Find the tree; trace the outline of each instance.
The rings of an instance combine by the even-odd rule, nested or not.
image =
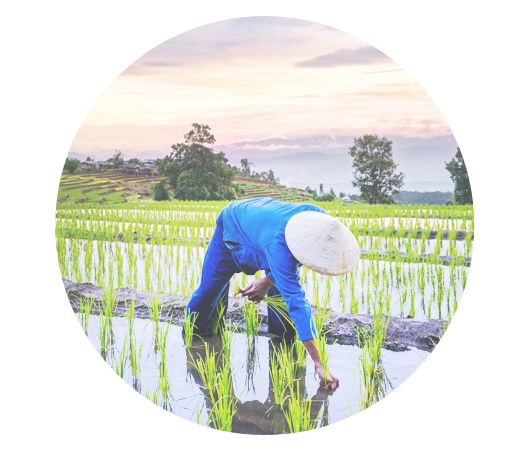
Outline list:
[[[140,164],[140,159],[136,158],[130,158],[127,162],[127,163],[132,164]]]
[[[369,203],[393,203],[392,196],[398,193],[400,188],[403,186],[404,174],[397,171],[397,164],[393,161],[392,142],[385,138],[380,138],[376,134],[371,135],[364,135],[359,138],[355,138],[353,146],[348,150],[353,159],[352,163],[354,179],[352,185],[359,188],[361,193],[361,199]]]
[[[457,151],[454,157],[448,164],[446,161],[446,168],[449,172],[454,185],[454,201],[458,204],[472,204],[473,202],[471,187],[466,167],[460,148],[458,146]]]
[[[155,185],[153,193],[153,199],[156,201],[168,200],[170,197],[168,190],[167,181],[164,179]]]
[[[175,198],[185,200],[230,200],[235,198],[235,191],[232,185],[233,169],[228,165],[228,161],[223,152],[216,153],[204,144],[215,142],[214,136],[209,132],[210,128],[206,125],[192,124],[193,129],[184,136],[186,142],[174,144],[171,153],[160,162],[160,173],[166,177],[174,193]]]
[[[63,170],[66,171],[71,174],[75,172],[79,169],[80,163],[81,162],[77,159],[73,158],[66,158],[64,165]]]
[[[192,123],[192,128],[189,132],[184,135],[185,143],[189,145],[198,144],[204,145],[205,144],[214,144],[216,140],[211,131],[210,126],[196,123]]]
[[[324,188],[323,183],[320,183],[319,186],[319,191],[320,195],[323,195],[324,193]]]
[[[112,168],[116,168],[115,169],[120,167],[124,165],[124,160],[121,151],[117,150],[115,150],[113,156],[107,160],[110,164]]]
[[[251,167],[252,163],[249,162],[247,158],[243,158],[240,162],[241,166],[240,172],[245,176],[250,177],[251,175]]]

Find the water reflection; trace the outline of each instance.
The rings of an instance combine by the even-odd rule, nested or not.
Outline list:
[[[289,432],[283,410],[275,404],[273,387],[269,375],[268,386],[268,393],[264,403],[256,399],[245,401],[235,398],[236,411],[232,424],[232,432],[251,434],[279,434]],[[204,360],[207,356],[207,352],[215,351],[216,365],[223,365],[222,342],[218,336],[213,336],[206,339],[194,339],[193,344],[187,353],[187,368],[188,374],[200,389],[204,396],[204,405],[208,418],[212,409],[212,402],[209,394],[196,368],[196,359]],[[333,392],[320,387],[313,396],[309,398],[306,386],[306,375],[307,365],[297,368],[296,376],[298,381],[301,397],[311,399],[311,408],[310,417],[312,421],[317,422],[318,427],[329,425],[329,397]],[[250,345],[247,356],[246,386],[250,389],[255,389],[253,379],[257,355],[255,346]],[[268,362],[270,375],[270,365],[275,363],[275,358],[270,357],[278,348],[280,340],[271,338],[268,342],[268,349],[269,355]],[[232,377],[232,392],[234,392],[234,381]]]

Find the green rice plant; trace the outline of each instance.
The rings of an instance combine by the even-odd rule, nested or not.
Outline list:
[[[231,359],[232,347],[233,336],[234,332],[234,328],[231,324],[227,324],[226,320],[221,335],[221,352],[224,357],[226,364],[229,364]]]
[[[305,399],[300,392],[300,383],[297,382],[295,388],[293,388],[286,402],[286,407],[282,409],[286,420],[289,432],[292,433],[311,430],[316,428],[318,424],[318,418],[320,414],[320,410],[316,413],[316,418],[311,418],[312,406],[312,399]]]
[[[184,330],[184,343],[186,348],[189,349],[192,345],[193,339],[195,334],[196,322],[198,316],[196,312],[192,312],[190,313],[186,310],[184,318],[183,326]]]
[[[168,407],[169,401],[170,385],[169,381],[169,377],[167,365],[167,339],[171,323],[168,323],[165,328],[161,334],[160,341],[160,357],[159,370],[158,385],[162,398],[164,408]]]
[[[158,405],[158,391],[154,391],[152,394],[148,391],[146,391],[145,395],[147,399],[154,403],[154,404]]]
[[[324,334],[325,325],[332,315],[332,311],[323,307],[317,307],[316,312],[314,316],[315,327],[318,335]]]
[[[112,344],[112,317],[105,314],[101,308],[99,318],[100,325],[99,329],[99,333],[100,353],[105,360],[109,349]]]
[[[232,376],[229,364],[226,361],[220,368],[217,377],[216,383],[214,387],[213,396],[214,401],[211,407],[209,415],[209,420],[213,427],[213,428],[224,431],[232,431],[232,425],[236,410],[237,401],[233,394]]]
[[[118,296],[116,291],[110,286],[108,285],[104,287],[103,292],[101,299],[102,306],[104,314],[110,317],[114,315],[118,304]]]
[[[150,318],[153,325],[154,331],[154,347],[155,351],[158,351],[161,342],[160,329],[160,318],[162,305],[160,299],[158,295],[154,295],[151,297],[151,301],[148,306]]]
[[[229,361],[224,357],[218,361],[214,350],[210,350],[207,341],[204,344],[205,351],[204,358],[199,355],[194,356],[193,364],[202,382],[211,405],[208,419],[214,428],[226,431],[231,431],[233,418],[236,411],[236,400],[233,394],[232,378]]]
[[[279,346],[275,349],[277,362],[279,365],[286,383],[287,387],[291,388],[294,383],[296,379],[296,362],[294,356],[294,347],[286,342],[285,340],[282,340]]]
[[[141,366],[140,361],[143,347],[141,343],[139,347],[137,347],[136,339],[132,336],[129,336],[129,356],[131,367],[131,371],[133,380],[137,380],[140,378],[141,370]]]
[[[287,388],[287,384],[285,376],[284,371],[278,359],[278,355],[276,351],[273,351],[270,356],[271,360],[269,366],[269,376],[272,387],[274,404],[281,407],[286,399],[285,393]]]
[[[78,315],[83,331],[88,335],[88,326],[89,318],[94,302],[94,296],[89,296],[85,297],[80,295],[79,300],[79,308]]]
[[[118,357],[118,359],[114,367],[117,374],[118,374],[122,379],[124,375],[127,362],[127,336],[125,336],[124,339],[122,348]]]
[[[306,364],[307,354],[305,347],[302,341],[298,339],[296,339],[294,343],[294,351],[296,358],[295,357],[296,365],[299,367],[305,367]]]
[[[367,330],[361,327],[356,327],[358,339],[358,346],[362,346],[361,363],[361,390],[360,405],[361,409],[365,409],[380,399],[384,394],[384,374],[383,369],[380,363],[381,352],[388,327],[389,321],[388,317],[384,315],[381,305],[376,305],[372,322],[371,330]]]
[[[212,332],[215,334],[219,334],[222,328],[225,323],[225,316],[227,304],[222,298],[216,306],[216,311],[214,315],[212,326]]]
[[[287,306],[285,302],[281,296],[276,296],[272,297],[265,297],[263,300],[273,311],[279,317],[290,326],[294,329],[294,324],[288,313]]]
[[[409,293],[409,297],[410,307],[409,312],[407,317],[409,318],[413,318],[416,316],[415,305],[415,297],[414,293],[413,288],[410,288]]]
[[[324,379],[327,380],[329,373],[329,351],[327,345],[327,337],[323,334],[315,338],[314,341],[321,361],[324,374]]]
[[[213,393],[217,378],[217,370],[216,355],[214,350],[209,348],[208,342],[204,342],[204,357],[197,355],[193,356],[192,364],[200,377],[204,387],[211,399],[213,399],[212,395]]]
[[[246,300],[243,304],[242,310],[245,323],[245,332],[247,340],[247,343],[253,341],[258,332],[260,324],[260,320],[256,303],[250,300]]]

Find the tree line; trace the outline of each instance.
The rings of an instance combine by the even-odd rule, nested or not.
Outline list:
[[[272,170],[260,172],[254,171],[247,158],[242,159],[239,167],[231,166],[223,152],[216,153],[211,146],[217,141],[208,125],[193,123],[189,132],[184,135],[184,141],[171,146],[171,152],[162,159],[156,161],[159,173],[165,178],[156,185],[153,194],[155,200],[166,200],[172,197],[183,200],[234,200],[241,192],[237,184],[233,183],[234,177],[239,176],[261,180],[274,184],[279,183],[278,179]],[[332,189],[326,191],[321,183],[318,190],[306,187],[305,191],[318,201],[332,201],[338,198],[349,198],[373,204],[385,203],[404,202],[413,198],[422,198],[421,193],[401,192],[405,177],[394,160],[393,156],[392,141],[376,134],[366,134],[355,139],[348,152],[352,159],[352,186],[359,189],[360,196],[349,196],[341,192],[338,196]],[[445,166],[454,184],[454,189],[452,202],[458,204],[471,204],[473,200],[467,171],[461,151],[457,148],[456,155]],[[106,161],[110,167],[117,168],[124,164],[122,153],[116,150],[113,156]],[[79,161],[67,158],[64,170],[72,173],[79,168]],[[141,162],[134,158],[127,162]]]

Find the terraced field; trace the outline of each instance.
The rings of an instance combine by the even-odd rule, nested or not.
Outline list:
[[[62,174],[57,200],[59,205],[72,204],[93,203],[106,205],[122,203],[151,197],[154,185],[163,177],[148,177],[125,173],[119,170],[107,170],[94,172],[83,172],[72,174]],[[236,177],[233,182],[240,188],[239,198],[261,197],[265,196],[293,202],[310,200],[311,196],[299,189],[248,178]]]
[[[63,174],[61,178],[57,200],[58,204],[62,205],[67,204],[93,203],[102,204],[116,204],[151,196],[154,184],[162,179],[159,177],[153,177],[139,176],[122,172],[118,170],[107,170],[95,172],[82,172],[74,174]]]
[[[294,202],[311,200],[311,196],[302,190],[300,189],[288,187],[280,184],[272,184],[264,181],[240,177],[235,177],[234,182],[241,190],[240,198],[266,197],[270,197],[286,201]]]

